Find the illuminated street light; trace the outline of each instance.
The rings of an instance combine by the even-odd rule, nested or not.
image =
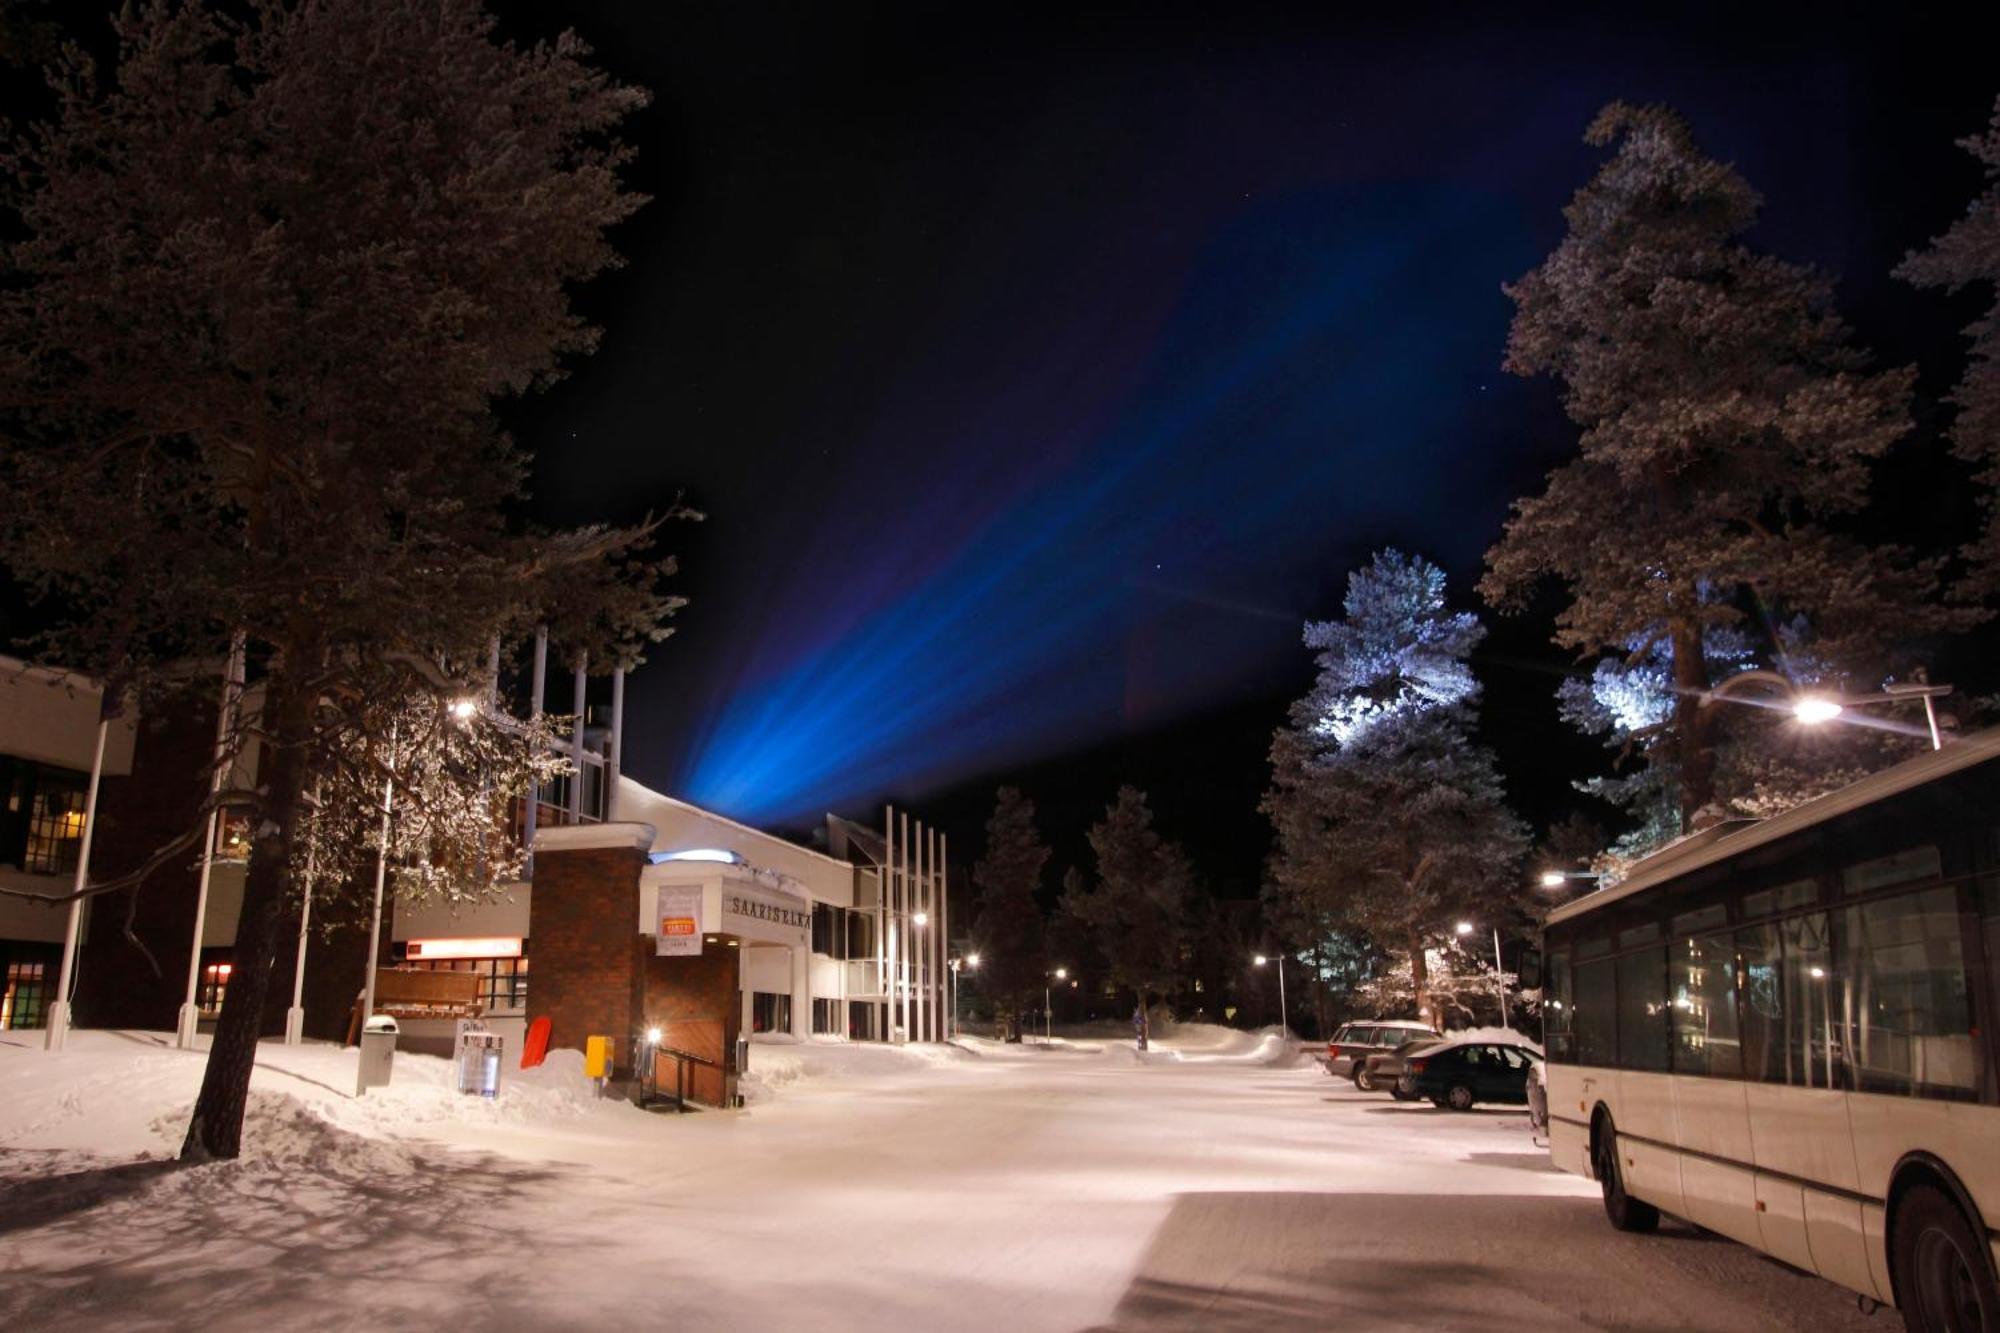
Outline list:
[[[1493,944],[1495,956],[1495,979],[1503,1027],[1509,1026],[1504,977],[1504,965],[1500,937],[1496,926],[1493,931]],[[1461,921],[1456,924],[1456,933],[1462,937],[1470,936],[1475,929],[1473,923],[1466,921]]]
[[[1045,977],[1045,1003],[1044,1007],[1045,1029],[1045,1045],[1052,1043],[1051,1009],[1051,989]],[[1068,975],[1066,967],[1057,967],[1052,974],[1057,981],[1066,980]]]
[[[649,1045],[657,1046],[661,1043],[663,1035],[661,1028],[655,1026],[648,1029],[646,1034],[647,1040]]]
[[[1831,696],[1801,692],[1787,676],[1757,667],[1736,673],[1700,695],[1700,703],[1703,708],[1716,701],[1733,701],[1788,712],[1802,725],[1815,726],[1830,722],[1860,706],[1920,699],[1924,707],[1928,732],[1934,750],[1942,748],[1942,737],[1934,701],[1954,692],[1951,685],[1932,685],[1920,675],[1910,682],[1885,682],[1877,694]]]
[[[1567,877],[1563,872],[1555,871],[1549,871],[1542,874],[1540,881],[1544,888],[1559,888],[1565,885]]]
[[[955,1038],[959,1033],[958,1004],[958,977],[962,968],[977,969],[980,962],[980,954],[972,953],[963,957],[955,957],[948,960],[948,967],[950,972],[951,994],[951,1035]]]
[[[470,719],[478,710],[478,702],[471,698],[462,698],[453,702],[450,708],[452,716],[461,721]]]
[[[1288,1013],[1285,993],[1283,957],[1278,956],[1278,973],[1281,1008],[1281,1027],[1289,1037]],[[1266,966],[1269,960],[1265,954],[1254,955],[1254,965],[1261,967]]]
[[[1841,704],[1833,700],[1818,696],[1803,696],[1794,703],[1792,711],[1799,722],[1808,725],[1818,725],[1839,717],[1845,710]]]
[[[913,926],[921,928],[927,926],[928,922],[928,913],[919,911],[912,914],[911,919]]]

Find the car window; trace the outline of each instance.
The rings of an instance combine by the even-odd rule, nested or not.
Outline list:
[[[1357,1029],[1352,1025],[1343,1025],[1335,1034],[1333,1039],[1336,1044],[1352,1042],[1358,1042]]]
[[[1516,1048],[1508,1047],[1499,1047],[1499,1053],[1507,1066],[1516,1069],[1524,1068],[1528,1063],[1524,1054]]]

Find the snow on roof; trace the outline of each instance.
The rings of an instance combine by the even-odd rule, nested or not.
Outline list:
[[[1772,817],[1721,831],[1707,830],[1686,837],[1635,863],[1632,873],[1618,883],[1553,909],[1544,921],[1553,924],[1592,912],[1687,872],[1731,858],[1877,802],[2000,757],[2000,727],[1980,732],[1909,760]]]

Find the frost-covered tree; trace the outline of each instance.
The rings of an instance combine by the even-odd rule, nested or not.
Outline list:
[[[1505,367],[1520,376],[1552,375],[1581,437],[1578,457],[1551,473],[1544,493],[1520,501],[1489,561],[1481,592],[1499,608],[1519,609],[1547,576],[1567,590],[1554,641],[1586,659],[1613,654],[1631,668],[1660,669],[1671,700],[1647,756],[1671,762],[1679,824],[1716,815],[1719,709],[1702,701],[1717,680],[1710,647],[1718,631],[1742,636],[1747,660],[1792,675],[1792,654],[1805,647],[1828,679],[1873,686],[1908,639],[1964,619],[1938,604],[1936,565],[1850,539],[1830,524],[1867,504],[1872,464],[1909,431],[1910,369],[1872,371],[1833,308],[1829,283],[1812,270],[1756,253],[1740,239],[1757,217],[1759,197],[1734,169],[1703,154],[1672,110],[1615,103],[1598,115],[1585,139],[1612,154],[1567,206],[1568,234],[1543,264],[1506,290],[1516,304]],[[1792,642],[1781,641],[1774,626],[1794,627]]]
[[[1966,582],[1972,592],[1989,597],[2000,592],[2000,512],[1995,499],[2000,493],[2000,102],[1998,98],[1985,132],[1959,142],[1983,167],[1987,186],[1962,217],[1924,251],[1911,253],[1895,271],[1898,276],[1919,286],[1956,292],[1967,287],[1983,288],[1990,304],[1965,330],[1969,346],[1965,369],[1950,398],[1957,411],[1950,432],[1957,455],[1975,467],[1977,479],[1984,489],[1985,522],[1977,540],[1965,549],[1969,564]]]
[[[1153,996],[1170,993],[1179,975],[1183,932],[1194,878],[1192,865],[1179,845],[1163,838],[1155,829],[1145,793],[1125,785],[1087,836],[1096,860],[1096,878],[1066,897],[1066,909],[1088,925],[1114,984],[1133,991],[1142,1014],[1149,1009]],[[1149,1023],[1142,1020],[1139,1036],[1141,1049],[1148,1043]]]
[[[108,70],[67,51],[51,118],[13,139],[3,160],[13,205],[0,268],[0,555],[14,575],[67,614],[39,651],[147,695],[243,634],[261,703],[251,718],[264,758],[255,789],[227,793],[254,831],[230,985],[182,1155],[192,1160],[234,1156],[279,925],[297,901],[310,846],[325,877],[369,853],[382,778],[396,777],[400,810],[390,843],[413,888],[474,892],[507,863],[489,837],[498,802],[537,769],[546,736],[451,707],[487,690],[490,645],[519,642],[540,621],[599,668],[635,663],[673,605],[656,587],[662,567],[637,558],[652,529],[541,532],[519,516],[528,459],[496,426],[494,399],[550,383],[566,354],[588,352],[596,333],[570,309],[568,288],[616,262],[605,233],[640,203],[621,186],[617,124],[645,99],[592,69],[574,38],[527,51],[499,44],[476,0],[259,0],[227,5],[192,2],[128,6]]]
[[[974,933],[981,955],[981,986],[994,1000],[997,1015],[1004,1015],[1009,1035],[1018,1034],[1022,1007],[1042,990],[1047,968],[1043,918],[1037,901],[1050,852],[1036,828],[1034,803],[1016,788],[1004,786],[997,791],[995,808],[987,823],[985,852],[972,871],[979,902]]]
[[[1526,835],[1507,806],[1494,755],[1472,739],[1478,684],[1466,660],[1485,633],[1474,616],[1447,609],[1444,573],[1424,559],[1389,550],[1350,577],[1343,620],[1307,624],[1304,639],[1317,654],[1318,678],[1272,739],[1273,780],[1262,806],[1277,834],[1271,881],[1303,921],[1337,923],[1391,953],[1408,969],[1412,999],[1420,1015],[1438,1023],[1444,1016],[1430,996],[1429,957],[1467,916],[1488,924],[1511,914]]]

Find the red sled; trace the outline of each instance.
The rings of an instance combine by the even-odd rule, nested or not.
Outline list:
[[[524,1069],[537,1067],[544,1062],[551,1034],[551,1021],[548,1016],[535,1018],[527,1029],[520,1067]]]

